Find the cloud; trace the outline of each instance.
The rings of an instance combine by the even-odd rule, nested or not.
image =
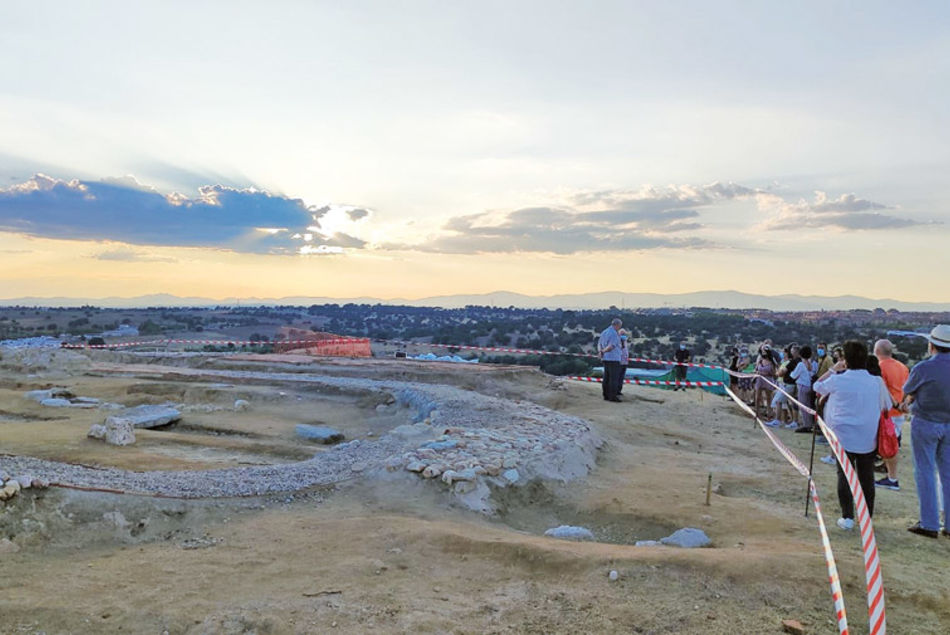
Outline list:
[[[533,207],[520,209],[499,215],[491,212],[453,217],[445,224],[443,233],[422,243],[413,245],[398,244],[384,245],[389,249],[411,249],[428,252],[466,254],[508,252],[542,252],[566,255],[579,252],[643,250],[661,248],[693,248],[714,246],[710,242],[697,238],[669,237],[669,233],[700,227],[699,223],[682,223],[684,219],[694,218],[698,215],[696,211],[642,212],[613,211],[581,212],[571,208]]]
[[[368,210],[360,208],[356,208],[345,211],[347,215],[350,220],[355,222],[367,217],[370,213]]]
[[[579,252],[644,250],[661,248],[682,249],[719,246],[705,239],[678,235],[704,229],[697,209],[755,196],[760,190],[732,183],[714,183],[698,186],[687,185],[574,192],[568,196],[565,205],[530,207],[502,213],[488,212],[454,217],[445,223],[442,233],[416,245],[398,244],[384,245],[383,248],[452,253],[539,252],[570,254]]]
[[[173,263],[178,261],[174,258],[149,255],[134,250],[119,248],[118,249],[108,250],[91,256],[92,258],[105,261],[134,262],[154,262]]]
[[[48,238],[83,240],[111,240],[137,245],[177,246],[218,248],[251,253],[299,253],[303,247],[315,248],[321,245],[349,249],[363,248],[366,242],[342,232],[325,232],[321,227],[321,219],[334,208],[309,206],[301,200],[252,188],[237,188],[221,185],[203,185],[193,197],[177,193],[165,194],[128,176],[97,181],[62,180],[38,174],[25,182],[0,189],[0,230]]]
[[[763,193],[757,196],[757,205],[759,209],[772,215],[760,226],[767,230],[791,230],[829,228],[835,228],[845,230],[866,230],[897,229],[926,224],[934,224],[936,221],[921,221],[888,213],[883,213],[878,210],[893,210],[893,207],[858,197],[853,194],[843,194],[834,199],[822,191],[816,191],[813,202],[801,199],[793,204],[773,194]]]

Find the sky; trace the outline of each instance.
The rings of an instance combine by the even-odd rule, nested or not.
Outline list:
[[[169,293],[183,296],[278,298],[288,296],[408,298],[505,290],[534,295],[608,291],[674,293],[722,288],[763,294],[854,295],[937,302],[950,301],[950,286],[939,283],[938,273],[950,269],[950,190],[950,5],[944,2],[685,2],[481,0],[477,2],[166,1],[65,3],[40,1],[5,5],[0,32],[0,297],[98,297]]]

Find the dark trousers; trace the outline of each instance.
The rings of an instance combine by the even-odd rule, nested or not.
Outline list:
[[[616,399],[618,392],[618,380],[620,373],[620,365],[619,361],[604,361],[604,375],[602,385],[603,395],[605,399]]]
[[[687,367],[678,365],[674,367],[674,379],[677,381],[687,381]]]
[[[624,381],[626,376],[627,364],[620,364],[618,369],[617,392],[618,395],[622,394],[622,392],[624,385]]]
[[[848,459],[855,468],[867,504],[869,515],[873,517],[875,497],[874,466],[876,452],[864,453],[865,454],[846,452]],[[842,467],[838,464],[837,468],[838,472],[837,491],[843,519],[854,519],[854,502],[852,494]]]

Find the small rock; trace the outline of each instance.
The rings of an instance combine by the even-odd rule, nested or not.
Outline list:
[[[558,527],[549,529],[544,532],[544,535],[557,538],[573,540],[594,540],[594,534],[588,529],[583,527],[564,525]]]
[[[456,448],[459,445],[457,441],[453,440],[445,440],[443,441],[435,441],[429,442],[421,446],[422,448],[436,450],[444,450]]]
[[[102,440],[104,439],[106,434],[106,430],[105,425],[101,424],[93,424],[86,435],[90,438]]]
[[[649,547],[658,546],[662,543],[654,540],[639,540],[635,542],[635,547]]]
[[[502,476],[507,482],[513,484],[517,482],[520,478],[519,472],[515,469],[510,469],[503,472]]]
[[[60,398],[48,398],[40,401],[41,405],[49,407],[68,407],[72,404],[68,399]]]
[[[49,483],[46,479],[38,478],[34,478],[31,483],[32,488],[37,489],[45,489],[49,487]]]
[[[418,473],[423,471],[427,468],[426,464],[420,461],[412,461],[405,467],[409,471]]]
[[[617,571],[615,570],[611,570],[608,575],[608,579],[611,581],[616,581],[619,579],[619,575]]]
[[[237,399],[234,403],[234,411],[247,411],[250,407],[250,402],[244,399]]]
[[[711,541],[707,535],[702,530],[694,528],[684,528],[676,531],[672,534],[660,540],[661,544],[676,546],[684,548],[692,548],[705,547],[710,545]]]
[[[319,426],[307,424],[297,424],[295,429],[297,436],[327,445],[341,442],[345,438],[342,432],[326,426]]]
[[[22,475],[15,478],[14,480],[19,483],[21,489],[29,489],[32,485],[33,477],[28,475]]]
[[[472,468],[467,468],[457,472],[453,478],[457,481],[472,481],[476,480],[477,476],[476,471]]]
[[[423,477],[428,479],[431,478],[435,478],[441,475],[442,469],[438,466],[434,465],[430,465],[425,468],[422,472]]]
[[[782,627],[784,632],[794,635],[804,635],[805,631],[804,627],[798,620],[790,619],[782,619]]]
[[[443,472],[441,476],[442,481],[447,484],[451,485],[455,479],[457,475],[457,471],[449,469]]]

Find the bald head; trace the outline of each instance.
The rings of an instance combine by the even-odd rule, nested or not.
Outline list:
[[[891,341],[887,339],[878,339],[874,345],[874,354],[879,358],[889,358],[893,357],[894,347]]]

